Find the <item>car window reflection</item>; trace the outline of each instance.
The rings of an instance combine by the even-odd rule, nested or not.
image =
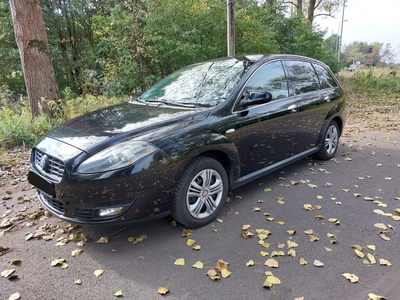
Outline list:
[[[314,70],[313,66],[309,62],[293,61],[287,61],[286,64],[289,70],[290,75],[289,76],[290,80],[294,83],[294,90],[296,95],[300,94],[314,91],[319,90],[319,83],[317,75]]]

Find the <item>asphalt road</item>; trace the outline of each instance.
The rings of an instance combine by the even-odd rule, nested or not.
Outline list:
[[[400,256],[398,252],[400,241],[398,233],[400,223],[385,213],[394,214],[395,209],[400,207],[400,135],[398,131],[384,132],[367,132],[355,127],[346,130],[338,153],[334,160],[322,162],[305,159],[234,191],[218,221],[193,231],[190,236],[182,236],[184,228],[170,225],[168,218],[127,227],[83,227],[75,229],[71,233],[90,236],[84,246],[78,246],[76,241],[71,241],[62,246],[55,246],[59,239],[68,237],[66,224],[52,217],[41,216],[21,222],[11,229],[0,228],[0,246],[10,250],[0,252],[0,271],[14,269],[18,277],[13,279],[0,277],[0,299],[9,299],[10,295],[19,292],[22,299],[116,299],[115,293],[121,290],[123,299],[293,299],[316,300],[333,299],[364,300],[371,293],[393,300],[400,299]],[[26,207],[26,212],[34,212],[39,206],[32,190],[12,193],[12,199],[3,200],[8,187],[2,186],[0,193],[0,216],[11,209],[14,214]],[[219,280],[211,280],[207,272],[215,267],[219,258],[228,263],[229,276],[225,278],[218,272]],[[34,234],[46,224],[55,233],[53,239],[46,241],[42,237],[26,240],[30,232]],[[263,287],[267,270],[281,281],[270,288]],[[285,255],[272,257],[279,265],[275,268],[265,265],[266,261],[281,250]],[[51,266],[52,261],[63,257],[69,267]],[[255,237],[243,238],[243,225],[251,225],[247,230]],[[257,229],[271,232],[261,243]],[[354,274],[359,280],[353,283],[344,277],[344,273]],[[159,287],[167,287],[169,291],[165,296],[157,293]],[[109,243],[96,243],[100,238],[109,235]],[[204,264],[202,270],[192,267],[198,260]],[[357,255],[351,245],[358,245],[363,248]],[[178,258],[184,258],[184,266],[174,264]],[[141,236],[143,240],[135,244],[128,241]],[[76,249],[83,250],[78,256],[70,255]],[[95,277],[94,270],[104,270],[102,275]],[[379,229],[377,223],[385,224],[387,230]],[[30,201],[23,202],[17,199],[22,195]],[[197,242],[191,246],[187,245],[189,238]],[[268,256],[261,256],[260,251],[268,252]],[[0,224],[11,215],[0,218]],[[363,262],[361,254],[370,259]],[[10,264],[15,259],[21,260],[16,264]],[[289,234],[287,230],[294,230],[296,234]],[[200,250],[192,249],[199,244]],[[308,264],[300,264],[304,259]],[[82,284],[75,283],[78,278]]]

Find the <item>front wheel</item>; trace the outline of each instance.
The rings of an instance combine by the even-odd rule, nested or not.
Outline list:
[[[200,227],[207,224],[216,218],[222,209],[226,200],[228,189],[228,179],[225,170],[221,164],[217,161],[208,157],[198,157],[193,160],[184,170],[179,178],[174,190],[172,207],[171,212],[171,216],[178,222],[189,227]]]
[[[335,155],[337,151],[339,143],[339,136],[340,138],[339,128],[336,121],[332,120],[329,124],[324,135],[321,147],[319,151],[314,155],[316,159],[328,160],[332,159]]]

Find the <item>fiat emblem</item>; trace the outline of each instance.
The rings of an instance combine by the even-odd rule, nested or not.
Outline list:
[[[49,169],[50,165],[50,161],[48,156],[47,155],[43,155],[41,159],[40,160],[39,166],[40,164],[40,166],[43,171],[47,171]]]

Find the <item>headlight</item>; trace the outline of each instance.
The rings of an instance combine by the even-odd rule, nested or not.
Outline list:
[[[132,165],[140,159],[158,150],[155,146],[145,142],[135,141],[127,141],[113,146],[102,151],[94,155],[85,161],[78,167],[77,172],[80,173],[96,173],[110,171],[126,167]]]

